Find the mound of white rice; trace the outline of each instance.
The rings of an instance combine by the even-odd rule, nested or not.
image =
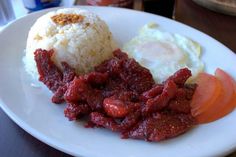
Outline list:
[[[97,15],[88,11],[75,8],[68,8],[66,9],[61,9],[54,11],[48,13],[39,18],[31,28],[28,35],[26,50],[26,54],[24,60],[26,71],[30,74],[35,78],[38,78],[38,73],[34,59],[34,54],[35,50],[39,48],[47,50],[53,49],[55,52],[52,59],[57,66],[61,68],[61,61],[65,61],[72,67],[76,69],[77,74],[86,73],[94,69],[92,68],[112,56],[112,51],[116,49],[116,45],[114,41],[111,33],[108,27],[104,21],[100,19]],[[83,19],[76,23],[71,23],[63,25],[54,21],[52,17],[56,15],[63,15],[79,15],[83,17]]]

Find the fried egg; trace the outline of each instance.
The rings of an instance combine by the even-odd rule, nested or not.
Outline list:
[[[187,81],[190,82],[197,76],[199,72],[203,71],[204,65],[200,59],[201,51],[201,46],[196,42],[184,36],[175,33],[171,33],[161,29],[158,25],[154,23],[150,23],[143,26],[140,30],[139,34],[124,45],[123,50],[128,53],[129,57],[133,58],[137,61],[143,66],[149,69],[153,76],[156,83],[160,83],[166,80],[167,78],[180,69],[185,67],[191,70],[193,76]]]

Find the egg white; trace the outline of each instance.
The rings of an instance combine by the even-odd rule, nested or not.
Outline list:
[[[158,27],[158,25],[154,23],[149,23],[151,24],[144,25],[141,29],[138,35],[125,44],[123,48],[123,51],[127,52],[130,57],[136,60],[143,66],[149,69],[153,76],[155,81],[158,83],[160,83],[164,81],[170,76],[178,70],[186,67],[192,71],[192,77],[188,81],[190,82],[197,76],[199,72],[203,71],[204,65],[200,59],[201,51],[201,46],[196,42],[186,37],[179,34],[167,32]]]

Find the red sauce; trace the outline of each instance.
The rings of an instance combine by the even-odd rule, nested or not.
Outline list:
[[[68,63],[63,63],[63,67],[62,71],[58,69],[54,63],[50,59],[54,51],[47,51],[39,49],[35,53],[35,59],[40,76],[39,80],[43,82],[54,94],[52,101],[56,103],[66,102],[67,106],[64,111],[65,116],[70,120],[77,120],[84,116],[88,116],[89,118],[87,127],[103,127],[120,133],[122,138],[130,138],[141,139],[149,141],[160,141],[177,136],[185,132],[195,125],[195,120],[191,114],[190,109],[190,103],[193,94],[196,88],[195,84],[188,85],[184,83],[191,76],[191,72],[186,68],[178,71],[161,84],[155,84],[150,71],[138,64],[135,60],[130,58],[124,53],[119,50],[114,51],[111,59],[105,61],[96,67],[94,71],[84,75],[76,75],[73,68],[69,67]]]

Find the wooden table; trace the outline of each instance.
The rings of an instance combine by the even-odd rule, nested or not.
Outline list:
[[[211,11],[194,3],[192,0],[176,0],[174,16],[176,20],[191,26],[211,36],[219,41],[228,47],[234,52],[236,53],[236,16],[231,16]]]
[[[177,0],[175,7],[175,19],[181,22],[185,23],[202,31],[212,36],[217,39],[223,43],[235,52],[236,52],[236,17],[229,16],[213,12],[199,6],[194,3],[190,0]],[[3,157],[44,157],[48,156],[53,157],[70,157],[70,156],[51,147],[41,142],[24,131],[20,128],[12,121],[7,116],[0,108],[0,156]],[[235,155],[230,155],[230,157],[236,157],[236,152]]]

